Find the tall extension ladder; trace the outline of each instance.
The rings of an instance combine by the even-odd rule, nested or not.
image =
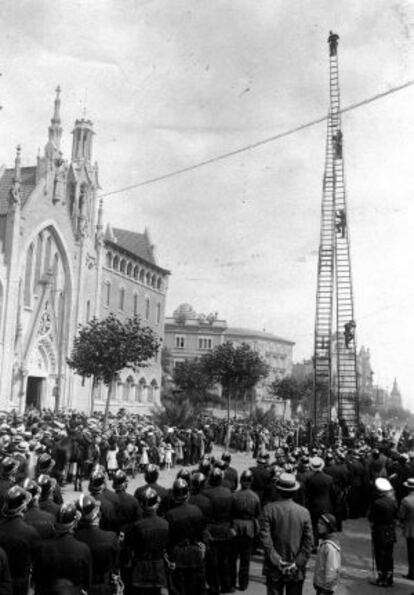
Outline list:
[[[349,242],[344,174],[343,147],[343,137],[341,127],[337,48],[339,37],[331,32],[328,40],[330,65],[330,108],[328,117],[325,168],[324,172],[318,271],[314,347],[314,387],[313,422],[316,427],[323,427],[331,421],[332,406],[337,405],[338,419],[350,425],[357,425],[359,418],[359,406],[354,313]],[[333,323],[334,305],[336,312],[336,333],[334,342],[332,329]]]

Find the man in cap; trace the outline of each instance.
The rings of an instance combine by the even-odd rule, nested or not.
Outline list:
[[[80,518],[80,514],[73,503],[68,503],[60,506],[55,525],[56,536],[52,539],[44,540],[39,547],[33,566],[33,580],[35,587],[35,593],[41,595],[53,595],[57,583],[62,579],[69,579],[78,590],[82,589],[88,592],[91,584],[92,568],[90,548],[85,544],[75,539],[74,532]]]
[[[371,527],[375,558],[378,574],[377,578],[374,582],[377,586],[388,587],[393,586],[393,550],[396,539],[396,520],[398,512],[398,508],[390,482],[385,478],[376,478],[374,485],[376,493],[376,498],[371,505],[368,517]]]
[[[236,563],[233,570],[237,571],[237,557],[239,560],[239,569],[238,576],[239,590],[243,591],[247,590],[249,579],[249,574],[250,560],[253,546],[253,542],[258,532],[258,520],[261,510],[260,501],[258,495],[251,489],[253,478],[252,471],[249,469],[242,472],[240,480],[241,485],[241,489],[233,494],[233,527],[236,533],[235,542],[235,549]],[[236,587],[236,575],[233,578],[233,586]]]
[[[332,477],[324,472],[324,461],[321,457],[315,456],[310,459],[310,468],[314,473],[307,479],[305,484],[306,500],[311,517],[316,548],[318,544],[317,522],[321,514],[334,512],[335,498],[334,484]]]
[[[230,490],[222,485],[223,479],[223,471],[216,466],[212,471],[209,478],[210,489],[206,493],[212,505],[211,518],[211,522],[208,527],[211,536],[209,553],[207,561],[207,578],[212,595],[233,592],[232,582],[234,575],[234,539],[235,533],[232,527],[233,513],[233,496]]]
[[[37,483],[40,489],[39,508],[47,512],[52,515],[56,518],[59,510],[59,505],[54,501],[53,496],[53,491],[55,480],[48,475],[44,474],[38,476]]]
[[[228,486],[232,492],[235,492],[238,486],[238,473],[235,468],[230,466],[231,460],[231,454],[227,451],[223,453],[221,458],[224,463],[224,470],[223,468],[224,473],[223,484]]]
[[[132,569],[130,581],[132,588],[142,595],[160,595],[162,590],[167,584],[164,556],[169,540],[169,523],[157,514],[160,503],[160,497],[153,488],[148,487],[140,493],[140,502],[143,513],[143,518],[137,521],[126,531],[124,545],[131,557]]]
[[[89,594],[94,595],[112,595],[113,591],[111,583],[112,575],[117,573],[119,568],[119,556],[120,548],[118,538],[114,532],[102,530],[99,526],[100,516],[100,503],[91,496],[83,493],[78,500],[76,506],[81,515],[75,534],[76,539],[86,544],[90,550],[92,561],[92,576]]]
[[[196,593],[201,595],[205,593],[205,546],[204,542],[206,526],[206,521],[199,507],[188,502],[189,496],[189,484],[182,478],[178,478],[173,482],[172,492],[174,504],[167,513],[165,517],[169,524],[169,538],[168,551],[171,562],[176,566],[171,580],[174,592],[180,595],[192,595]]]
[[[55,462],[49,453],[44,453],[39,456],[36,467],[36,478],[43,474],[48,475],[54,479],[53,486],[53,501],[59,506],[63,503],[63,499],[60,487],[58,484],[57,478],[52,475],[55,466]]]
[[[209,497],[204,493],[204,489],[206,482],[206,477],[200,472],[194,472],[191,477],[191,481],[189,503],[195,505],[199,507],[207,523],[211,521],[212,506]]]
[[[43,539],[47,539],[53,537],[55,533],[54,530],[54,526],[55,516],[46,511],[40,509],[39,504],[41,490],[35,481],[28,478],[26,478],[21,486],[32,496],[24,516],[24,521],[35,528],[38,532],[42,540]]]
[[[408,495],[402,499],[399,510],[399,518],[406,541],[408,566],[408,572],[404,577],[410,580],[414,580],[414,477],[406,479],[403,485],[408,491]]]
[[[40,544],[40,538],[36,529],[24,522],[23,517],[31,498],[30,494],[19,486],[13,486],[8,491],[5,498],[2,510],[3,518],[0,522],[0,545],[7,554],[13,586],[13,595],[27,595],[29,584],[30,571],[34,556]]]
[[[271,480],[271,475],[270,470],[268,464],[268,459],[264,454],[260,454],[256,460],[257,464],[256,466],[250,468],[253,476],[253,479],[251,489],[256,492],[261,502],[262,507],[269,497],[270,486]]]
[[[265,554],[263,572],[266,577],[267,595],[282,595],[286,591],[286,595],[301,595],[305,576],[306,565],[311,553],[313,543],[312,524],[308,510],[293,501],[293,495],[300,486],[293,474],[281,473],[276,483],[279,494],[279,500],[268,504],[264,508],[260,520],[260,535]]]

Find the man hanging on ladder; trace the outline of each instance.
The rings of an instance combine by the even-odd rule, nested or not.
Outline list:
[[[328,40],[328,41],[330,49],[330,56],[335,56],[337,55],[337,51],[339,36],[331,31]]]
[[[333,144],[334,142],[335,159],[342,159],[342,147],[343,135],[340,129],[339,131],[338,129],[337,133],[332,136]]]
[[[346,219],[346,213],[344,209],[340,209],[336,211],[335,216],[336,221],[335,224],[335,228],[338,234],[339,232],[344,240],[345,237],[347,224]]]
[[[354,340],[355,336],[355,332],[356,324],[354,320],[351,320],[344,325],[344,329],[345,347],[349,348],[352,341]]]

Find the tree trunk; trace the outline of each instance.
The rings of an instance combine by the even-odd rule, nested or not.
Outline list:
[[[112,379],[109,384],[108,387],[108,392],[106,401],[105,408],[103,423],[103,430],[105,430],[107,425],[110,401],[111,400],[114,383],[114,379]]]
[[[93,376],[92,379],[91,393],[90,402],[90,415],[92,416],[94,412],[94,403],[95,391],[96,383],[95,376]]]
[[[231,404],[231,393],[229,389],[227,389],[227,428],[225,442],[225,448],[227,451],[229,447],[230,437],[230,424]]]

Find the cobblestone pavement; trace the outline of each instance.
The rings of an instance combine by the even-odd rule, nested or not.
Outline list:
[[[342,575],[340,583],[336,591],[336,595],[372,595],[379,592],[388,592],[392,595],[409,595],[414,594],[414,582],[402,578],[402,574],[407,573],[405,547],[403,537],[399,534],[394,554],[395,564],[395,583],[392,588],[384,589],[369,584],[369,580],[372,576],[372,561],[370,531],[368,522],[364,519],[359,519],[344,522],[344,531],[339,535],[342,547]],[[246,593],[253,595],[265,595],[266,590],[261,570],[261,556],[254,556],[251,566],[251,575],[249,587]],[[254,460],[249,456],[243,453],[233,453],[232,465],[238,469],[239,473],[244,469],[254,464]],[[180,467],[160,472],[160,483],[166,487],[170,487]],[[314,557],[312,557],[309,564],[307,577],[304,590],[304,595],[310,595],[315,593],[312,584]],[[134,480],[130,480],[128,491],[133,493],[138,486],[144,483],[142,474],[138,474]],[[71,500],[77,498],[80,492],[75,493],[70,485],[64,488],[64,500]],[[221,455],[221,449],[215,449],[214,454]],[[87,491],[87,482],[84,482],[83,489]]]

